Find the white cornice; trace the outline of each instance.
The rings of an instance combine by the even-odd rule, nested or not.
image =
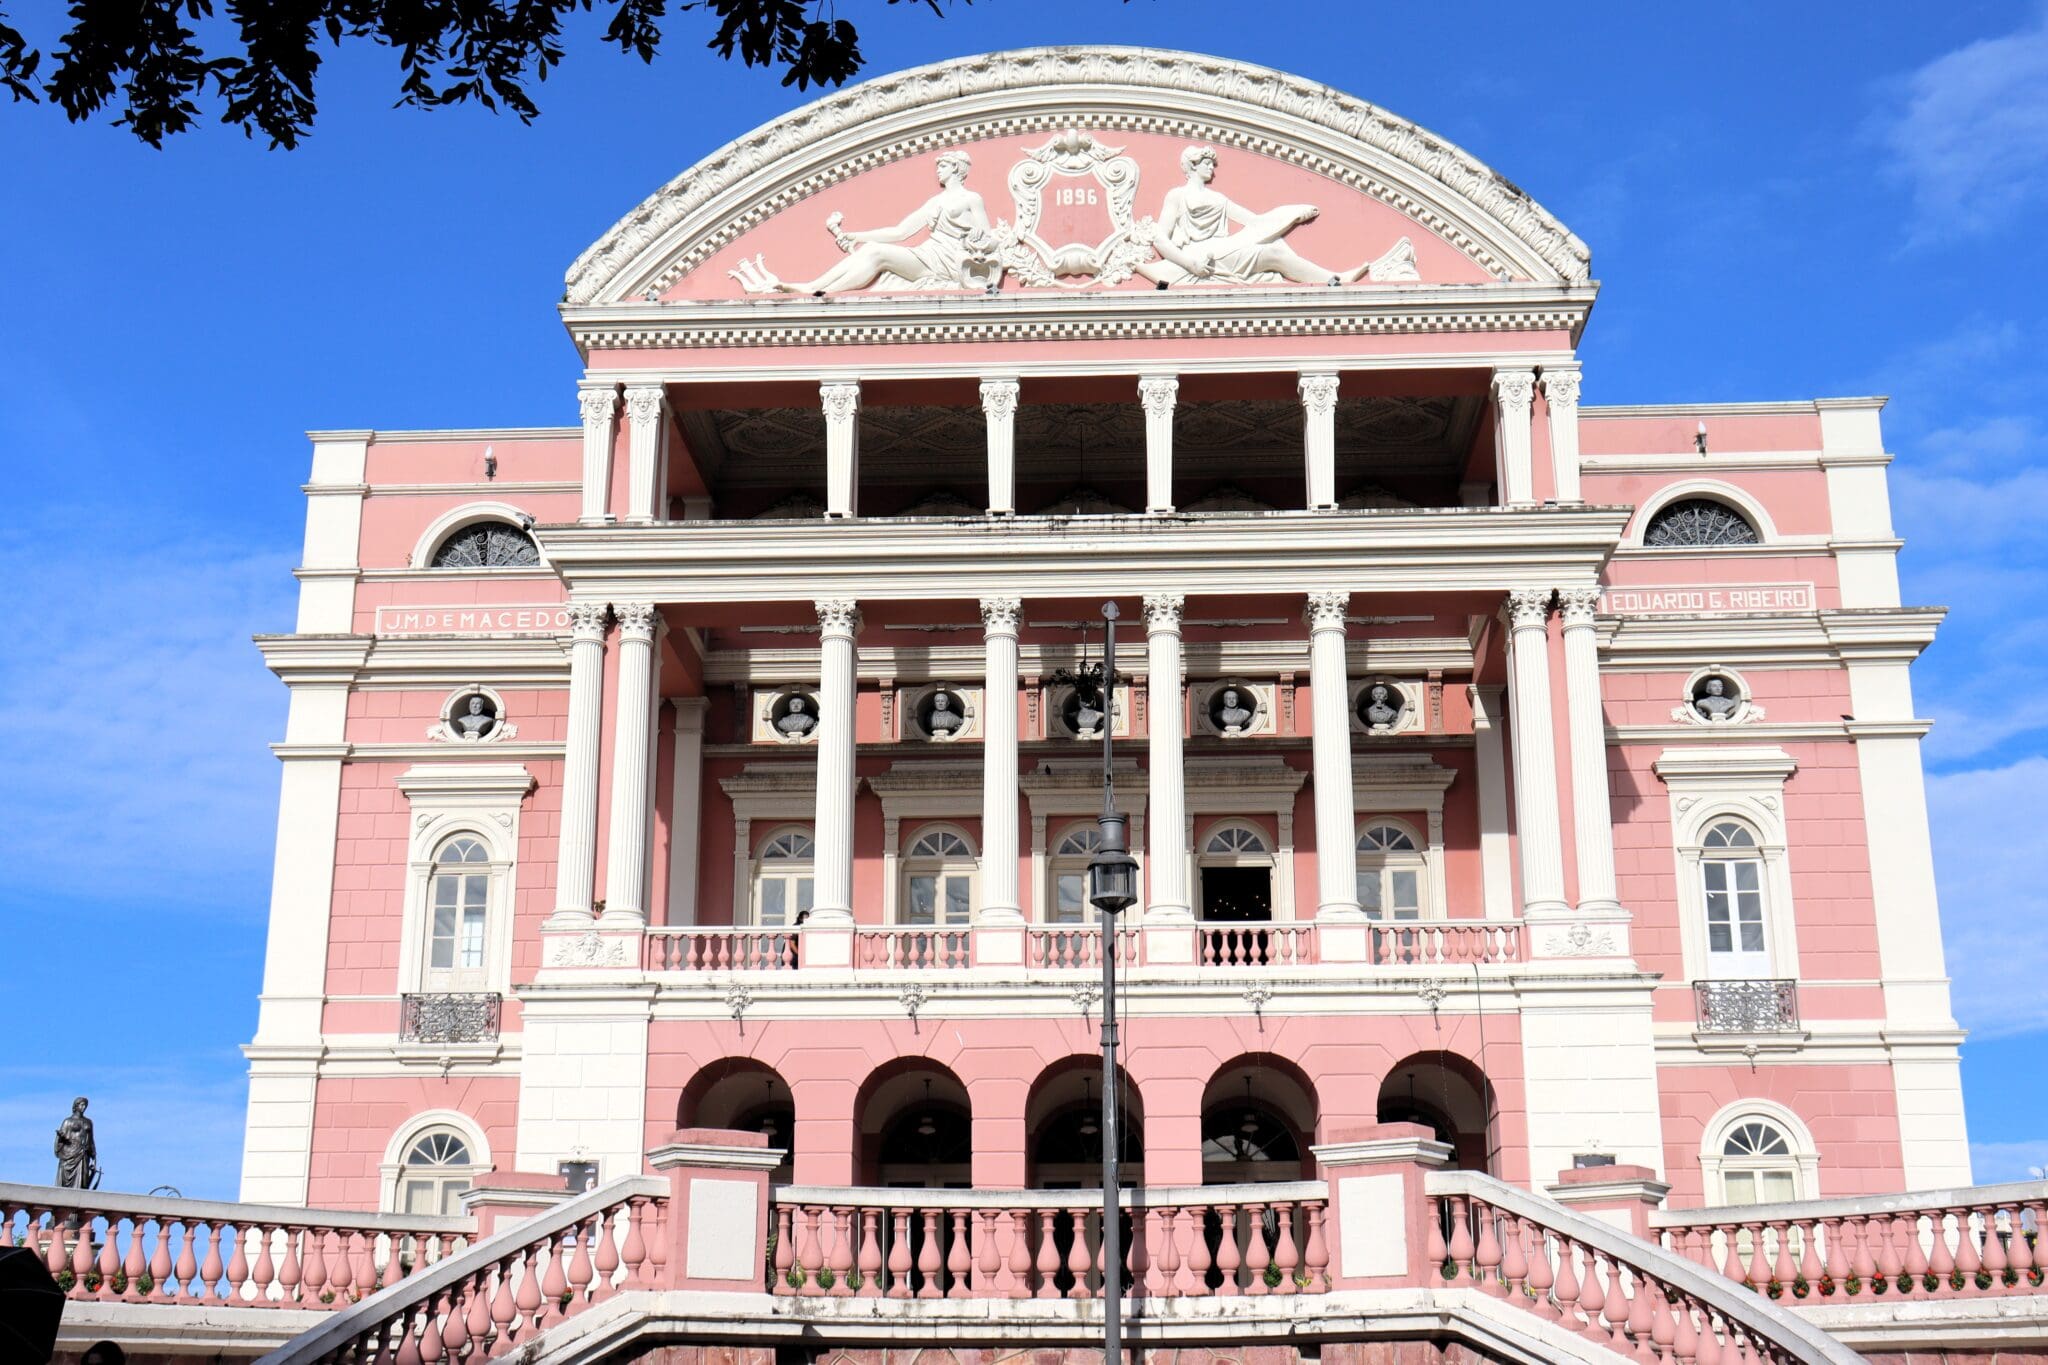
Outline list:
[[[909,682],[981,676],[986,656],[983,645],[882,645],[871,638],[874,630],[862,636],[857,656],[860,680]],[[1305,627],[1301,639],[1184,642],[1184,668],[1190,677],[1308,671],[1308,646]],[[1350,671],[1469,672],[1473,666],[1473,650],[1463,637],[1394,637],[1348,642],[1346,653]],[[819,649],[813,646],[713,650],[705,661],[707,683],[816,681]],[[1079,665],[1082,651],[1078,640],[1071,646],[1031,643],[1019,646],[1019,674],[1043,677],[1059,668]],[[1137,653],[1126,663],[1120,660],[1118,671],[1146,677],[1147,660]]]
[[[1798,667],[1816,664],[1838,665],[1851,660],[1912,661],[1931,643],[1946,610],[1939,608],[1872,608],[1704,617],[1601,617],[1599,622],[1602,668],[1611,671],[1663,669],[1708,659],[1742,667]]]
[[[580,439],[581,427],[514,427],[508,428],[462,429],[313,431],[306,432],[308,440],[317,442],[341,440],[366,440],[372,442],[401,443],[463,442],[486,440]]]
[[[1772,401],[1595,405],[1581,405],[1581,420],[1608,417],[1643,417],[1658,418],[1723,415],[1816,415],[1823,407],[1882,407],[1887,399],[1850,397]]]
[[[1575,284],[1590,280],[1588,248],[1518,187],[1445,139],[1330,87],[1247,63],[1161,49],[1094,46],[1037,48],[959,58],[879,77],[799,108],[712,153],[651,196],[578,257],[567,274],[566,303],[576,305],[633,298],[673,281],[751,228],[799,200],[877,166],[981,137],[1058,131],[1075,126],[1175,134],[1276,156],[1389,203],[1468,254],[1493,275]]]

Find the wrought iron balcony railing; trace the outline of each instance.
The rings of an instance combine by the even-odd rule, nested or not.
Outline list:
[[[1757,1034],[1798,1032],[1799,1022],[1796,983],[1789,979],[1703,980],[1695,982],[1696,1026],[1699,1032]]]
[[[401,1041],[423,1043],[477,1043],[497,1040],[500,1030],[502,996],[488,992],[451,993],[410,993],[402,996]]]

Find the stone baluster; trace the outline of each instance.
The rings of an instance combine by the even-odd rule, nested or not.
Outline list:
[[[1215,1208],[1221,1233],[1214,1264],[1222,1278],[1216,1293],[1222,1297],[1233,1297],[1241,1294],[1236,1275],[1244,1262],[1238,1242],[1237,1217],[1238,1211],[1235,1205],[1217,1205]]]
[[[1008,1279],[1007,1296],[1013,1299],[1029,1298],[1031,1294],[1031,1275],[1033,1266],[1029,1234],[1032,1221],[1030,1212],[1026,1210],[1005,1210],[1002,1215],[1009,1234],[1006,1270]]]
[[[914,1216],[908,1209],[896,1209],[893,1214],[894,1235],[888,1257],[888,1267],[891,1281],[887,1297],[906,1300],[912,1296],[911,1272],[912,1266],[910,1220]]]

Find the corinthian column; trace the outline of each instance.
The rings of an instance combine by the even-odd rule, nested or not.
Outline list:
[[[663,385],[628,386],[625,395],[628,423],[628,520],[641,522],[653,521],[661,512],[659,457],[665,401]]]
[[[1342,590],[1310,593],[1305,617],[1310,628],[1313,769],[1318,873],[1318,920],[1343,922],[1363,919],[1357,896],[1353,781],[1346,657],[1346,613],[1350,595]]]
[[[1147,498],[1146,509],[1148,513],[1167,513],[1173,510],[1173,461],[1174,413],[1177,401],[1178,379],[1172,376],[1144,376],[1139,379],[1139,392],[1145,416],[1146,442]]]
[[[1009,515],[1015,512],[1014,425],[1020,388],[1016,379],[986,379],[980,383],[980,395],[986,423],[988,509],[989,515]]]
[[[1568,909],[1564,898],[1561,839],[1546,626],[1552,593],[1547,589],[1514,590],[1508,595],[1512,757],[1525,916],[1559,915]]]
[[[556,923],[588,922],[591,917],[595,863],[599,753],[601,733],[604,640],[607,609],[604,603],[579,602],[569,605],[571,625],[569,701],[558,841],[557,907],[551,919]]]
[[[985,666],[983,712],[982,896],[979,920],[980,924],[1022,924],[1018,879],[1019,768],[1017,714],[1019,598],[982,598],[980,608],[985,628]]]
[[[1188,864],[1183,751],[1184,707],[1183,703],[1181,617],[1184,598],[1178,594],[1156,594],[1142,600],[1147,627],[1148,666],[1147,693],[1149,771],[1148,821],[1150,826],[1149,872],[1152,892],[1145,913],[1147,924],[1193,920],[1187,884]]]
[[[1572,769],[1580,912],[1612,912],[1620,909],[1617,892],[1604,723],[1594,622],[1600,591],[1596,586],[1561,591],[1568,724]]]
[[[579,388],[579,401],[582,423],[582,499],[580,519],[585,523],[599,523],[609,520],[610,480],[614,418],[618,401],[616,388],[610,384]]]
[[[1581,374],[1577,368],[1545,367],[1542,380],[1548,412],[1548,428],[1556,499],[1561,503],[1582,501],[1578,415]]]
[[[620,629],[620,642],[604,922],[622,927],[645,922],[651,816],[651,756],[655,699],[652,692],[654,642],[661,617],[652,603],[615,603],[614,610]]]
[[[825,383],[820,390],[826,425],[826,449],[827,517],[843,518],[856,516],[859,455],[859,413],[862,402],[858,383]]]
[[[1335,374],[1304,374],[1299,377],[1298,388],[1304,407],[1304,447],[1308,506],[1312,510],[1329,510],[1336,508],[1334,444],[1334,415],[1339,389],[1339,377]]]
[[[820,680],[815,821],[814,904],[809,923],[821,927],[852,924],[853,813],[855,790],[855,746],[856,636],[862,623],[856,603],[847,599],[828,599],[815,602],[821,630]]]
[[[1526,505],[1534,501],[1531,419],[1533,405],[1534,373],[1528,369],[1495,370],[1491,379],[1495,404],[1495,432],[1500,502],[1505,505]]]

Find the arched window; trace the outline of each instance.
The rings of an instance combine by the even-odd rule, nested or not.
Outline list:
[[[1388,821],[1375,821],[1367,826],[1357,841],[1357,895],[1366,915],[1374,919],[1413,920],[1421,918],[1426,898],[1427,862],[1414,834],[1404,826]]]
[[[539,553],[533,538],[519,527],[500,521],[484,521],[470,524],[453,533],[436,548],[430,562],[432,568],[495,568],[531,567],[539,565]]]
[[[1745,1114],[1723,1128],[1711,1166],[1718,1167],[1720,1201],[1731,1206],[1776,1203],[1814,1197],[1802,1169],[1811,1165],[1813,1158],[1801,1152],[1798,1140],[1773,1118]],[[1708,1193],[1714,1195],[1710,1181]]]
[[[430,903],[428,985],[441,990],[480,990],[484,985],[491,874],[489,853],[482,842],[473,836],[461,835],[446,840],[435,853],[429,888]]]
[[[1099,828],[1093,825],[1078,825],[1064,833],[1054,846],[1050,878],[1053,898],[1047,914],[1048,923],[1081,924],[1088,922],[1087,867],[1094,854],[1102,848]]]
[[[764,927],[790,927],[800,922],[812,908],[814,843],[810,834],[801,828],[776,832],[763,843],[755,867],[753,904],[755,923]]]
[[[1262,831],[1244,822],[1232,821],[1215,826],[1200,840],[1198,861],[1201,919],[1220,923],[1267,922],[1273,918],[1274,859],[1270,842]],[[1222,960],[1236,960],[1246,955],[1261,962],[1267,945],[1263,933],[1225,930],[1203,950],[1223,954]]]
[[[1715,822],[1704,836],[1699,864],[1706,920],[1709,976],[1725,979],[1757,979],[1771,976],[1771,962],[1765,925],[1764,866],[1757,838],[1747,825],[1734,819]]]
[[[965,926],[971,921],[977,864],[974,850],[965,837],[953,829],[941,827],[924,831],[911,845],[904,859],[905,890],[903,924],[922,926]]]
[[[1205,842],[1203,851],[1205,857],[1228,857],[1245,856],[1255,860],[1263,860],[1270,852],[1264,838],[1258,831],[1247,826],[1232,824],[1213,831]]]
[[[1248,1098],[1231,1103],[1217,1105],[1204,1116],[1202,1149],[1204,1184],[1227,1184],[1300,1179],[1302,1151],[1289,1125],[1266,1104]]]
[[[477,1163],[466,1139],[451,1127],[436,1126],[423,1131],[406,1146],[396,1184],[396,1212],[411,1214],[434,1215],[460,1215],[460,1195],[470,1187]]]
[[[1694,548],[1758,544],[1760,539],[1755,528],[1743,515],[1724,503],[1709,498],[1683,498],[1664,506],[1653,515],[1645,530],[1642,544],[1654,548]]]

